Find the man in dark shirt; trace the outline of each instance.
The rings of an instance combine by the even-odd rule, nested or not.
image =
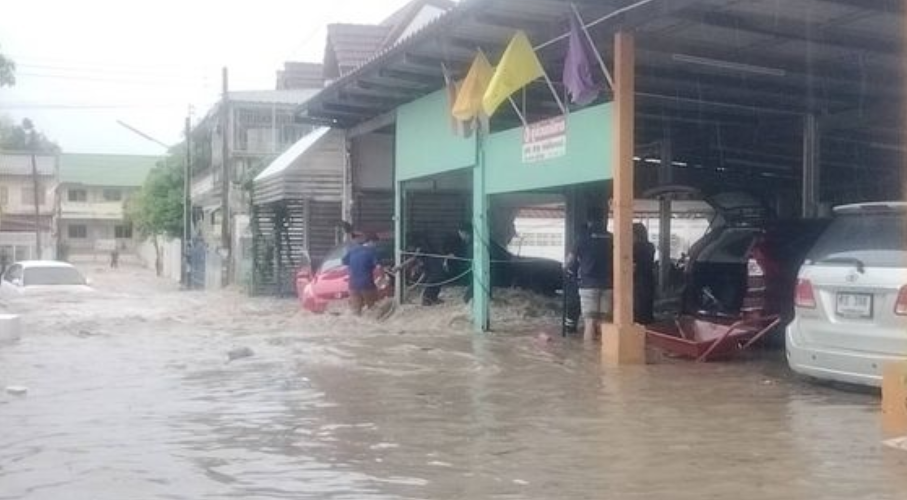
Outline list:
[[[349,297],[351,309],[354,315],[361,315],[363,308],[370,308],[377,302],[378,296],[377,287],[374,280],[374,273],[378,263],[378,255],[375,247],[378,239],[375,234],[369,234],[364,237],[357,236],[355,242],[348,250],[341,262],[348,267],[349,277]]]
[[[582,314],[584,318],[584,336],[586,340],[594,340],[600,323],[611,315],[613,306],[613,245],[612,236],[605,229],[603,222],[597,219],[589,222],[587,234],[578,239],[574,248],[567,258],[567,269],[576,276],[578,283]]]

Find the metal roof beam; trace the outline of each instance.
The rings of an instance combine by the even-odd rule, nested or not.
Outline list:
[[[783,19],[776,16],[758,15],[748,13],[744,15],[701,8],[692,8],[678,15],[683,19],[721,28],[746,32],[773,37],[780,37],[791,40],[811,42],[838,48],[862,50],[886,54],[899,54],[901,50],[900,40],[896,38],[871,37],[849,32],[836,26],[833,30],[826,30],[819,26],[810,27],[807,21]]]

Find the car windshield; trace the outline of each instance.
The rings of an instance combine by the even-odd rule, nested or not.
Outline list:
[[[79,271],[74,268],[66,267],[35,267],[25,269],[24,274],[24,286],[63,285],[85,285],[85,280]]]
[[[880,213],[850,214],[838,217],[818,241],[810,253],[809,260],[815,263],[831,263],[844,265],[850,263],[859,263],[868,267],[907,267],[907,250],[904,245],[907,216],[903,213]]]

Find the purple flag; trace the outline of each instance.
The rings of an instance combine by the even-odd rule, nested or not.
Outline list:
[[[570,96],[573,103],[583,106],[591,103],[598,97],[599,89],[593,80],[588,50],[588,42],[585,37],[577,17],[573,15],[570,20],[570,30],[568,51],[565,60],[563,74],[563,82]]]

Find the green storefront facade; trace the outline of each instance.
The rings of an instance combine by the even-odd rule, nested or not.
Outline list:
[[[490,265],[488,247],[490,238],[488,213],[490,196],[510,193],[554,190],[568,186],[611,179],[613,171],[613,106],[609,103],[580,110],[536,124],[467,137],[456,136],[451,125],[446,92],[438,91],[397,109],[395,157],[395,227],[398,263],[402,260],[401,244],[405,240],[403,214],[404,183],[456,171],[469,171],[472,180],[473,266],[472,280],[475,297],[472,303],[474,326],[484,332],[490,325]]]

